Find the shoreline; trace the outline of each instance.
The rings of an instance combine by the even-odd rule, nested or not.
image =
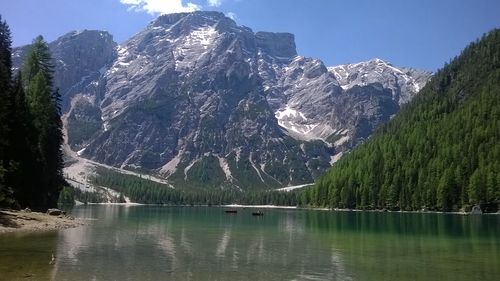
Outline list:
[[[42,232],[66,229],[82,226],[86,224],[84,220],[66,215],[53,216],[45,213],[26,211],[23,210],[19,211],[6,209],[2,209],[0,212],[0,235],[8,233],[19,233]]]
[[[462,215],[500,215],[500,212],[492,213],[486,213],[474,214],[470,212],[456,211],[452,212],[436,211],[400,211],[402,210],[396,211],[389,210],[369,209],[350,209],[332,208],[334,209],[328,208],[319,208],[309,207],[305,207],[303,208],[299,208],[297,209],[319,210],[331,211],[344,212],[362,212],[385,213],[399,213],[422,214],[439,214]]]
[[[124,206],[128,207],[137,206],[154,206],[177,207],[207,207],[230,208],[274,209],[304,210],[330,211],[337,212],[362,212],[385,213],[403,213],[426,214],[439,214],[462,215],[500,215],[500,211],[495,213],[489,213],[473,214],[469,212],[463,212],[457,211],[453,212],[433,211],[400,211],[385,210],[373,209],[347,209],[337,208],[313,207],[290,206],[272,205],[252,205],[234,204],[212,205],[207,205],[203,204],[197,205],[180,205],[158,204],[148,204],[142,203],[128,202],[126,203],[97,203],[77,204],[76,206],[90,205],[113,206]]]
[[[110,202],[108,203],[87,203],[75,204],[75,206],[90,205],[102,205],[119,206],[137,206],[152,205],[156,205],[154,204],[147,204],[130,202],[122,203],[114,203]]]
[[[362,212],[385,213],[399,213],[422,214],[439,214],[462,215],[500,215],[500,211],[495,213],[489,213],[473,214],[469,212],[454,212],[432,211],[393,211],[389,210],[369,209],[346,209],[336,208],[312,207],[289,206],[271,205],[252,205],[230,204],[225,205],[218,205],[214,207],[229,208],[251,208],[274,209],[283,209],[306,210],[331,211],[334,212]]]
[[[290,206],[270,205],[250,205],[232,204],[229,204],[225,205],[219,205],[216,207],[227,208],[252,208],[271,209],[301,209],[297,206]]]

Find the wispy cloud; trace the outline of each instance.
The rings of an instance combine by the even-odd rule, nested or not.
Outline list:
[[[222,0],[208,0],[207,3],[210,7],[218,7],[222,4]]]
[[[232,19],[232,20],[236,20],[237,19],[237,15],[235,13],[231,12],[227,12],[226,15],[228,17]]]
[[[121,3],[128,6],[130,10],[139,11],[144,11],[150,14],[165,14],[183,12],[190,12],[202,9],[201,7],[191,2],[185,2],[181,0],[120,0]]]

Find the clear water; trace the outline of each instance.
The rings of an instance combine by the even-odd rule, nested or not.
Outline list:
[[[84,227],[40,234],[16,234],[0,235],[0,280],[266,280],[499,280],[500,272],[500,216],[471,216],[440,214],[378,213],[364,212],[338,212],[303,210],[264,210],[265,216],[253,217],[250,209],[242,209],[236,214],[226,214],[222,208],[208,207],[96,206],[82,206],[72,210],[73,215],[94,220]],[[57,257],[54,265],[49,264],[52,252]]]

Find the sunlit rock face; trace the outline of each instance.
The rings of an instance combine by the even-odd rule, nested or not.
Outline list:
[[[153,173],[166,178],[176,186],[252,189],[265,189],[310,183],[344,153],[369,136],[377,126],[391,117],[425,85],[431,73],[407,68],[397,68],[379,59],[356,64],[326,67],[321,60],[303,57],[297,54],[293,35],[288,33],[254,32],[218,12],[195,12],[160,16],[143,30],[118,46],[108,33],[99,31],[72,32],[50,43],[56,67],[56,84],[62,93],[69,145],[82,156],[112,166]],[[18,68],[27,47],[14,49],[14,63]]]

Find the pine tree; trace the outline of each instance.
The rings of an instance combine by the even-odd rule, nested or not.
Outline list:
[[[33,119],[29,111],[22,83],[21,73],[18,73],[9,96],[9,102],[11,105],[8,111],[8,125],[12,128],[7,136],[9,143],[9,148],[6,153],[6,157],[9,161],[10,165],[5,177],[8,184],[13,187],[14,197],[20,206],[31,206],[31,203],[37,200],[35,189],[36,191],[37,180],[41,177],[40,172],[37,168],[38,164],[38,153],[35,146],[37,140],[33,124]]]
[[[4,95],[10,87],[11,79],[12,75],[11,68],[12,70],[11,50],[11,46],[12,42],[10,29],[5,20],[3,22],[0,14],[0,89]]]
[[[39,36],[34,39],[29,52],[24,62],[22,69],[23,77],[25,86],[29,85],[30,82],[34,80],[35,76],[40,73],[44,76],[45,80],[50,88],[52,87],[52,83],[54,70],[54,66],[52,60],[48,44],[47,43],[42,36]]]
[[[1,99],[0,106],[0,206],[8,206],[12,203],[11,196],[12,192],[11,187],[6,184],[5,179],[5,174],[8,168],[8,162],[5,157],[5,153],[7,150],[8,142],[6,136],[9,130],[6,120],[7,120],[6,112],[9,107],[8,100],[8,96],[11,86],[11,75],[12,77],[11,69],[12,65],[11,58],[11,35],[10,30],[6,22],[2,20],[0,15],[0,101]]]
[[[62,128],[62,124],[60,116],[60,97],[58,91],[52,92],[53,66],[48,44],[44,41],[43,37],[39,36],[34,40],[29,53],[23,66],[23,82],[27,95],[27,101],[30,115],[33,117],[33,124],[36,134],[35,146],[37,153],[37,163],[39,163],[39,185],[36,191],[36,197],[31,201],[32,208],[44,209],[45,208],[55,206],[64,182],[62,175],[62,155],[61,146],[63,141]]]
[[[63,155],[62,150],[63,138],[61,114],[61,110],[60,106],[61,98],[58,89],[52,93],[51,100],[51,108],[47,138],[48,143],[45,151],[46,155],[45,158],[47,167],[49,172],[49,176],[48,180],[49,184],[48,202],[48,206],[55,206],[58,200],[59,194],[65,181],[64,180],[62,172],[63,166]]]

